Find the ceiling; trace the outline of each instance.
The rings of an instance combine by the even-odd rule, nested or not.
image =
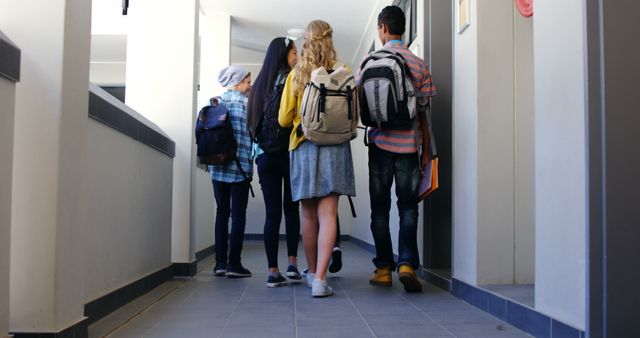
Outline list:
[[[326,0],[322,1],[312,0],[214,0],[201,0],[201,7],[204,14],[215,12],[230,14],[232,18],[232,44],[231,57],[233,63],[261,63],[264,53],[258,53],[242,46],[267,46],[274,37],[286,35],[287,28],[304,28],[311,21],[315,19],[322,19],[331,24],[334,31],[334,41],[339,59],[346,63],[350,63],[354,57],[376,4],[377,0]]]
[[[261,64],[267,46],[274,37],[285,36],[288,28],[304,28],[307,23],[315,19],[323,19],[332,25],[334,32],[334,41],[339,59],[346,63],[351,63],[359,46],[366,27],[373,14],[377,0],[325,0],[321,2],[315,0],[200,0],[202,14],[213,13],[223,13],[231,15],[231,33],[232,37],[231,64]],[[93,0],[92,49],[92,62],[125,62],[126,54],[126,36],[127,18],[120,15],[121,0]],[[136,1],[132,1],[130,6],[134,6]]]

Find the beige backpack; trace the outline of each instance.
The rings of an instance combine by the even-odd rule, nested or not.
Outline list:
[[[337,68],[333,71],[327,71],[323,66],[312,72],[310,80],[305,87],[302,98],[301,112],[301,121],[302,131],[306,139],[318,145],[337,145],[354,139],[357,135],[357,126],[359,115],[359,106],[357,101],[356,86],[352,72],[342,64],[336,64]]]

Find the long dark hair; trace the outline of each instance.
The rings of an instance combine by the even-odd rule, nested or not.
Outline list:
[[[249,97],[248,102],[247,125],[252,138],[254,138],[257,126],[262,116],[262,110],[266,99],[270,96],[273,91],[275,80],[280,72],[286,72],[291,71],[288,62],[288,53],[294,46],[293,41],[283,37],[279,37],[272,40],[269,46],[260,72],[254,82]]]

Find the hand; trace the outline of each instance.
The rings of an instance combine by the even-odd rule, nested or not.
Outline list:
[[[421,170],[426,167],[431,159],[428,153],[423,153],[421,156]]]

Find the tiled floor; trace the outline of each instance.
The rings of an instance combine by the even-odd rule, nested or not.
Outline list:
[[[396,277],[393,288],[382,288],[369,285],[367,279],[373,268],[370,253],[348,242],[343,243],[344,268],[339,273],[330,275],[329,283],[333,286],[336,294],[328,298],[313,299],[306,285],[300,284],[274,289],[266,288],[266,259],[262,242],[247,240],[243,254],[243,264],[253,272],[253,277],[245,279],[229,279],[212,276],[211,264],[192,279],[170,281],[93,325],[89,329],[91,337],[224,337],[347,337],[351,338],[368,337],[529,337],[525,333],[477,309],[430,285],[421,294],[406,294]],[[284,241],[280,243],[281,263],[286,262]],[[301,257],[301,267],[305,263]]]

